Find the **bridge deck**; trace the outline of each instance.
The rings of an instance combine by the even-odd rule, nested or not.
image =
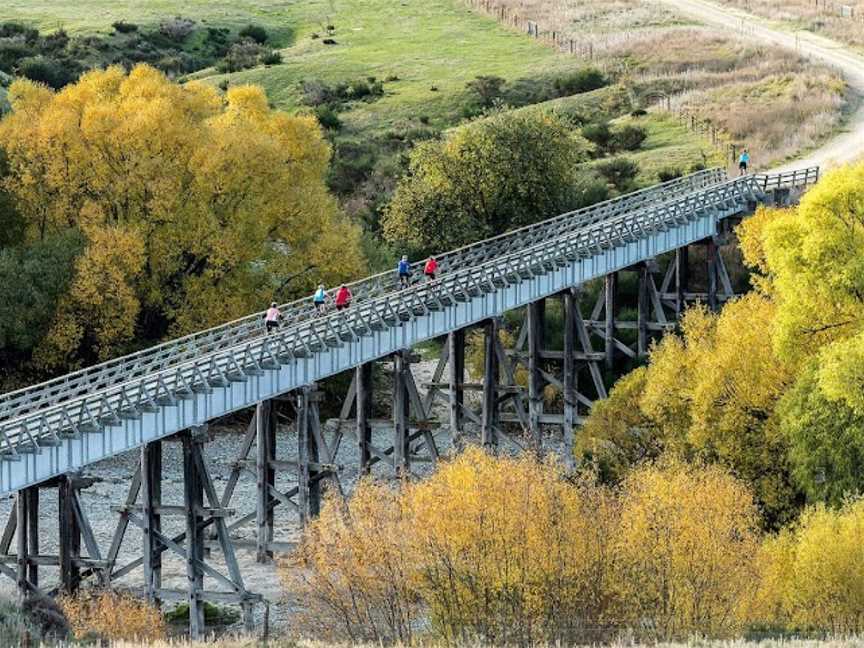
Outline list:
[[[19,391],[0,396],[0,494],[17,490],[235,411],[438,336],[454,331],[714,234],[720,219],[744,212],[773,190],[807,186],[818,179],[817,167],[783,174],[751,176],[724,181],[719,170],[702,172],[561,216],[442,255],[440,279],[400,290],[389,272],[354,283],[355,302],[348,310],[315,318],[308,299],[283,306],[288,324],[270,336],[263,335],[261,313]]]

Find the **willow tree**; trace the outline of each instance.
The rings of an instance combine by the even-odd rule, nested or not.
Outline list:
[[[236,86],[223,95],[203,83],[174,84],[152,67],[138,66],[128,74],[118,68],[91,72],[58,93],[28,81],[16,81],[9,90],[12,112],[0,122],[0,146],[6,153],[8,168],[4,185],[25,222],[30,243],[71,228],[83,232],[88,242],[67,295],[62,297],[51,327],[37,355],[46,366],[62,366],[109,356],[123,349],[134,336],[150,339],[186,332],[244,314],[276,296],[287,297],[303,293],[320,281],[331,284],[362,272],[358,230],[343,220],[324,183],[331,152],[313,118],[292,116],[271,109],[260,87]]]

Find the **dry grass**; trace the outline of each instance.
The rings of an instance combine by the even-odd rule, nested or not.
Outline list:
[[[657,93],[669,95],[671,106],[708,119],[725,130],[738,146],[749,146],[756,168],[763,168],[816,147],[838,128],[844,106],[845,85],[835,72],[805,60],[790,51],[762,47],[709,28],[687,24],[663,6],[644,0],[493,0],[497,6],[504,6],[513,14],[536,22],[542,31],[554,31],[580,43],[590,42],[592,62],[611,72],[629,90],[634,104],[657,102]],[[857,23],[864,35],[864,23]]]
[[[791,27],[820,34],[855,47],[864,48],[864,0],[784,0],[780,2],[776,0],[718,0],[723,4],[733,6],[772,20],[786,23]]]

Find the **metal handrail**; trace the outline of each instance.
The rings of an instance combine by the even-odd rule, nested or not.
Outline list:
[[[34,385],[0,395],[0,421],[16,417],[49,403],[71,400],[86,393],[170,367],[241,341],[259,332],[263,316],[261,312],[151,347]],[[721,169],[709,169],[571,212],[447,252],[438,259],[441,273],[447,273],[458,267],[475,264],[486,258],[531,245],[563,224],[587,225],[663,199],[668,199],[721,181],[725,176]],[[393,273],[384,272],[351,284],[355,304],[399,289]],[[317,315],[308,298],[304,298],[281,306],[286,323],[290,326]],[[422,262],[413,264],[413,271],[417,274]]]
[[[13,453],[23,444],[38,444],[38,440],[87,427],[100,428],[110,422],[118,422],[125,414],[144,411],[170,402],[179,395],[226,384],[247,374],[271,369],[363,335],[430,310],[434,305],[473,295],[497,283],[518,281],[520,274],[535,272],[533,266],[559,262],[562,246],[581,257],[589,256],[627,241],[636,240],[657,229],[691,220],[707,209],[715,209],[731,204],[743,206],[761,196],[760,182],[752,175],[713,186],[675,201],[658,205],[635,214],[626,214],[584,227],[572,227],[569,232],[524,250],[494,258],[478,266],[449,273],[430,283],[417,285],[394,294],[369,300],[347,310],[306,321],[270,336],[260,336],[245,343],[211,353],[189,362],[56,405],[1,423],[0,427],[6,452]]]
[[[101,429],[128,416],[156,409],[197,391],[212,389],[314,354],[323,350],[429,312],[438,306],[473,297],[532,275],[549,271],[565,260],[589,257],[616,246],[643,238],[654,231],[690,221],[707,210],[741,208],[763,196],[763,186],[784,187],[796,182],[805,183],[819,177],[817,172],[805,171],[775,176],[747,176],[702,189],[672,201],[659,203],[635,212],[628,212],[587,224],[572,220],[551,233],[547,231],[529,247],[493,257],[480,264],[446,273],[437,280],[356,304],[350,309],[297,323],[270,336],[258,336],[250,340],[201,355],[192,360],[56,404],[0,422],[0,448],[8,457],[27,447],[34,448],[46,439],[56,440],[66,432],[76,433],[89,428]]]

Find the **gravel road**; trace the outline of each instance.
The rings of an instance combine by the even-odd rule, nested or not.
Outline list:
[[[824,169],[854,161],[864,156],[864,66],[864,56],[854,53],[838,42],[804,31],[793,31],[787,27],[777,26],[768,21],[738,9],[717,5],[701,0],[658,0],[674,9],[703,23],[758,42],[764,45],[775,45],[798,51],[802,55],[835,68],[846,80],[852,92],[853,112],[849,117],[843,131],[834,136],[823,146],[790,163],[777,167],[772,171],[782,171],[818,165]]]

